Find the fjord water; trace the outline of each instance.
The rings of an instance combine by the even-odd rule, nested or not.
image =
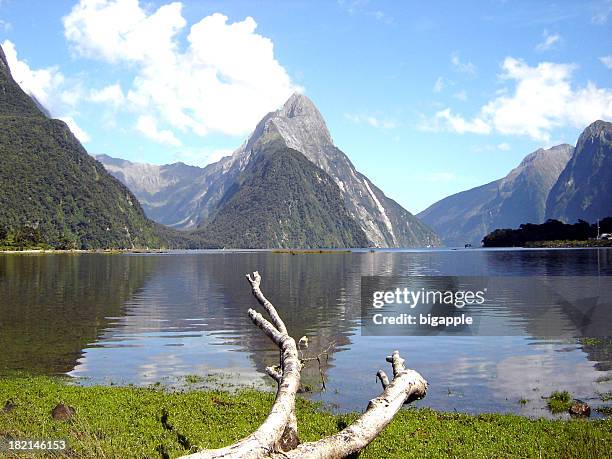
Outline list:
[[[583,340],[543,338],[529,328],[529,317],[513,317],[513,324],[526,332],[518,336],[362,336],[360,332],[360,276],[460,275],[465,276],[612,276],[612,249],[544,250],[469,250],[355,251],[348,253],[294,255],[261,251],[205,251],[152,254],[98,254],[0,255],[0,372],[5,374],[18,370],[39,374],[67,374],[86,384],[185,384],[185,376],[220,374],[223,382],[273,388],[262,369],[277,362],[277,351],[247,317],[246,310],[256,305],[243,274],[257,270],[261,271],[263,291],[277,307],[294,337],[309,336],[310,345],[304,355],[316,354],[333,342],[337,344],[323,365],[327,391],[319,391],[319,369],[316,364],[306,367],[302,381],[314,390],[306,396],[323,402],[333,410],[361,410],[381,391],[374,377],[378,368],[386,368],[385,355],[398,348],[410,366],[423,374],[430,383],[429,395],[417,405],[466,412],[513,412],[536,416],[547,416],[542,397],[555,390],[565,390],[595,406],[602,404],[598,394],[612,390],[612,341],[608,339]],[[487,312],[495,319],[496,310]]]

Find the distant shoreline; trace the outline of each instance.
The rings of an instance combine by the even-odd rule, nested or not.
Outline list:
[[[80,254],[160,254],[178,252],[196,252],[200,251],[224,253],[245,252],[267,252],[280,255],[307,255],[361,253],[394,252],[406,252],[413,251],[417,252],[442,251],[502,250],[531,249],[568,249],[591,248],[612,248],[612,240],[594,240],[592,241],[537,241],[529,242],[522,246],[490,247],[438,247],[434,248],[420,247],[392,248],[357,248],[347,249],[343,248],[331,249],[283,249],[279,248],[259,249],[238,248],[216,249],[51,249],[0,249],[0,255],[5,254],[17,255],[21,254],[28,255]]]
[[[552,240],[548,241],[529,241],[525,243],[524,248],[578,248],[582,247],[587,248],[612,247],[612,240]]]
[[[171,249],[22,249],[24,250],[9,249],[5,250],[0,248],[0,254],[79,254],[84,253],[88,254],[93,253],[109,254],[132,253],[166,253]]]

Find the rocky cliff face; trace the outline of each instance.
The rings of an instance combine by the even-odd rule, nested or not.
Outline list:
[[[277,132],[288,147],[301,152],[312,162],[332,177],[340,190],[350,215],[358,222],[372,245],[380,247],[400,247],[437,245],[441,242],[430,229],[411,214],[389,198],[365,176],[357,171],[347,156],[334,145],[324,119],[310,99],[300,94],[293,94],[281,109],[264,117],[247,143],[242,147],[245,152],[259,139]]]
[[[159,223],[169,226],[188,229],[197,226],[197,222],[192,217],[196,211],[198,203],[194,199],[199,193],[204,173],[202,168],[191,166],[181,163],[176,163],[162,166],[143,163],[134,163],[126,160],[114,158],[106,155],[97,155],[96,159],[105,165],[106,170],[128,187],[137,197],[148,217]]]
[[[486,234],[498,228],[514,228],[523,223],[540,223],[544,221],[546,210],[546,201],[550,191],[568,162],[573,150],[572,145],[564,144],[546,150],[540,149],[526,156],[521,163],[504,178],[445,198],[418,214],[418,217],[431,226],[449,246],[460,246],[467,243],[477,246]]]
[[[124,181],[142,201],[149,215],[158,221],[179,228],[187,229],[205,226],[217,215],[225,195],[260,152],[260,146],[274,137],[288,148],[299,152],[329,176],[337,187],[349,217],[354,220],[366,236],[368,245],[382,247],[407,247],[431,245],[439,245],[440,241],[433,231],[394,201],[390,199],[365,176],[357,171],[346,155],[334,145],[325,121],[311,100],[301,94],[294,94],[278,111],[270,113],[261,120],[247,141],[231,155],[202,169],[186,182],[181,180],[173,183],[165,179],[152,179],[158,191],[127,179],[125,167],[114,166],[104,158],[99,158],[115,176]],[[154,169],[153,173],[160,177],[166,177],[169,166],[162,166],[161,170]]]
[[[567,223],[572,223],[580,219],[592,222],[605,217],[612,216],[612,123],[603,121],[596,121],[586,128],[579,138],[573,155],[549,194],[547,201],[546,217],[561,220]]]

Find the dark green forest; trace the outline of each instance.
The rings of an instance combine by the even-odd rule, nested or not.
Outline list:
[[[88,154],[63,121],[48,118],[32,98],[25,94],[12,77],[4,54],[0,47],[0,246],[11,248],[48,247],[65,249],[126,248],[164,247],[184,242],[185,237],[166,229],[147,219],[138,201],[128,189],[106,171],[102,165]]]
[[[2,128],[0,134],[0,222],[7,239],[17,246],[43,244],[58,248],[70,248],[89,249],[101,247],[109,248],[159,247],[164,243],[156,231],[156,225],[145,217],[140,205],[131,192],[105,171],[102,165],[90,157],[64,123],[39,116],[1,115]]]
[[[301,154],[272,139],[260,146],[257,157],[223,198],[214,218],[205,227],[189,233],[176,231],[153,222],[146,217],[138,200],[125,186],[106,171],[102,164],[89,155],[64,122],[49,118],[34,100],[24,93],[12,77],[4,55],[0,47],[0,248],[111,249],[172,248],[362,247],[369,245],[364,232],[348,213],[338,188],[329,175],[311,163]]]
[[[349,214],[337,186],[329,175],[314,165],[302,153],[291,149],[278,139],[268,139],[265,145],[259,145],[256,157],[225,196],[216,214],[200,233],[205,236],[211,246],[241,248],[285,248],[336,247],[366,247],[368,242],[364,232]]]
[[[518,229],[498,229],[485,236],[482,242],[484,247],[523,247],[533,242],[546,241],[585,241],[591,239],[596,238],[598,234],[597,222],[591,223],[581,220],[573,224],[566,224],[557,220],[549,219],[545,223],[539,224],[533,224],[529,223],[520,225]],[[608,217],[599,221],[599,234],[612,233],[612,217]]]

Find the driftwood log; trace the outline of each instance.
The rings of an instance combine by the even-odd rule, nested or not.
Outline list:
[[[295,409],[295,399],[300,383],[300,373],[305,359],[301,359],[295,341],[288,333],[286,326],[273,305],[263,294],[260,288],[261,277],[257,271],[252,275],[246,275],[255,297],[268,315],[269,320],[253,309],[248,309],[248,315],[252,322],[264,332],[280,350],[280,365],[266,367],[266,373],[277,382],[278,387],[275,401],[266,420],[253,433],[232,445],[218,449],[203,450],[182,457],[192,459],[285,458],[317,458],[321,459],[342,458],[358,452],[368,445],[386,426],[404,404],[424,397],[427,389],[427,382],[417,371],[406,369],[404,361],[397,350],[385,359],[392,365],[393,377],[391,382],[383,370],[379,370],[377,376],[383,387],[383,393],[370,401],[365,412],[349,426],[335,434],[317,441],[300,444]]]

